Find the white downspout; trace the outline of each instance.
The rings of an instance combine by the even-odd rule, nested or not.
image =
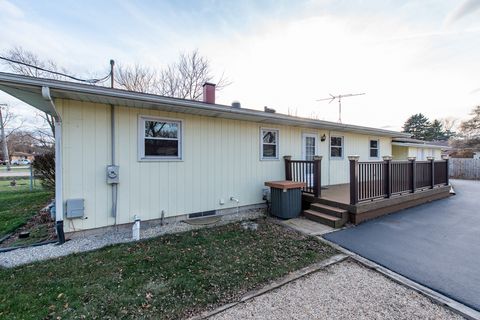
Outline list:
[[[63,244],[65,240],[63,225],[64,210],[63,201],[63,185],[62,162],[62,120],[52,99],[50,93],[49,87],[44,86],[42,89],[42,97],[50,103],[54,111],[54,118],[55,122],[54,126],[55,132],[55,212],[56,228],[59,244]]]

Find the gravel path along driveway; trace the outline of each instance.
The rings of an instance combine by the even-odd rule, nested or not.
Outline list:
[[[214,316],[210,319],[220,320],[239,319],[409,319],[462,319],[462,317],[435,303],[422,295],[387,278],[375,271],[366,268],[350,260],[332,265],[311,275],[292,282],[280,288],[243,303]]]

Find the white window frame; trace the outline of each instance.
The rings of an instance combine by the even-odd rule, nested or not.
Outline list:
[[[269,128],[261,127],[259,132],[260,152],[260,160],[265,161],[271,160],[275,161],[279,160],[280,146],[280,130],[275,128]],[[275,157],[264,157],[263,154],[263,144],[264,146],[263,139],[263,132],[265,131],[271,131],[276,132],[276,144],[275,142],[276,148],[276,153]]]
[[[344,159],[345,149],[345,143],[344,136],[338,135],[331,135],[329,138],[329,158],[333,160],[340,160]],[[332,156],[332,151],[331,153],[332,147],[341,147],[342,153],[342,155],[340,156]],[[331,144],[332,138],[341,138],[341,146],[332,146]]]
[[[305,160],[306,160],[306,144],[305,146],[306,139],[307,137],[311,137],[315,138],[315,155],[317,155],[319,154],[318,149],[319,146],[318,141],[318,134],[314,133],[311,133],[306,132],[302,133],[302,159]]]
[[[162,117],[146,115],[139,115],[138,120],[138,161],[183,161],[183,150],[184,128],[184,121],[180,119],[177,119]],[[178,123],[179,127],[177,141],[178,139],[178,156],[145,156],[145,121],[154,121]]]
[[[368,143],[368,155],[369,159],[380,159],[380,140],[378,139],[373,138],[369,138]],[[372,157],[371,154],[371,150],[376,148],[372,148],[371,145],[371,141],[377,141],[377,157]]]

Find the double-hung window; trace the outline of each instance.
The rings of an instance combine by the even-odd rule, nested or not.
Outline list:
[[[331,136],[330,141],[330,157],[333,158],[342,158],[343,156],[343,137],[339,136]]]
[[[260,130],[261,134],[260,138],[261,142],[261,159],[263,160],[278,159],[279,149],[278,151],[279,145],[279,131],[275,129],[267,129],[263,128]]]
[[[150,117],[139,117],[139,156],[140,160],[182,160],[182,122],[178,120],[174,120]]]
[[[370,140],[369,143],[369,154],[370,158],[378,158],[379,156],[379,141],[377,140]]]

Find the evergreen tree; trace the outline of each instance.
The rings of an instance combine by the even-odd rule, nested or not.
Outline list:
[[[425,140],[427,137],[427,132],[431,124],[430,123],[427,117],[420,113],[418,113],[408,118],[403,127],[403,132],[412,134],[412,137],[415,139]]]
[[[425,140],[432,141],[444,141],[449,139],[453,134],[452,132],[444,130],[443,125],[439,120],[435,119],[430,125],[427,129],[426,133]]]

